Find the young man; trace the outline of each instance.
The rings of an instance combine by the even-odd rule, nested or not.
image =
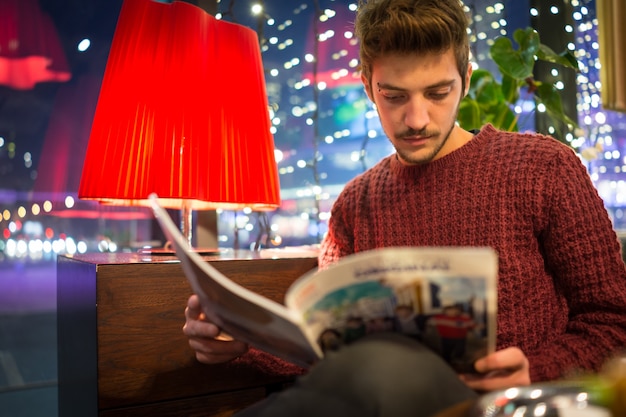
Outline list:
[[[315,367],[295,386],[243,415],[279,415],[278,411],[316,416],[336,409],[347,415],[429,415],[442,408],[485,391],[561,378],[580,371],[595,371],[626,345],[626,274],[619,243],[605,209],[585,169],[571,149],[553,139],[539,135],[500,132],[489,125],[476,134],[463,130],[455,122],[459,104],[468,89],[472,70],[468,60],[467,20],[459,0],[362,0],[356,17],[356,34],[360,42],[362,79],[366,92],[376,106],[384,131],[397,151],[348,183],[334,204],[319,259],[321,268],[351,253],[388,246],[490,246],[499,253],[499,267],[497,351],[475,362],[476,373],[458,377],[412,342],[375,339],[340,349]],[[184,329],[201,362],[212,363],[232,359],[248,349],[242,342],[218,340],[219,328],[202,320],[196,297],[190,297]]]

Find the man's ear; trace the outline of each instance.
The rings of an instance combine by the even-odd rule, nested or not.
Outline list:
[[[468,67],[467,72],[465,76],[466,77],[465,82],[465,86],[464,97],[467,96],[468,93],[470,88],[471,78],[473,71],[473,67],[471,63],[468,63]]]
[[[363,84],[365,92],[370,100],[370,101],[374,102],[372,95],[372,91],[371,86],[369,82],[366,77],[362,74],[361,75],[361,80]]]

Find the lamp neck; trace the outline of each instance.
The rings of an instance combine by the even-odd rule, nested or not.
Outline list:
[[[191,206],[191,201],[183,198],[183,204],[181,208],[180,223],[180,227],[181,231],[185,238],[190,248],[193,248],[192,241],[193,236],[192,227],[192,216],[193,214]]]

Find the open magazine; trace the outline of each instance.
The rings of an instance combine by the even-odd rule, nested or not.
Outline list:
[[[255,347],[307,368],[322,358],[327,351],[336,350],[368,334],[392,331],[417,339],[438,353],[459,372],[472,372],[475,359],[495,350],[497,255],[490,248],[439,247],[398,247],[373,250],[348,256],[328,268],[309,272],[297,279],[287,291],[284,305],[268,299],[237,284],[213,267],[191,248],[154,193],[150,198],[154,213],[166,236],[175,250],[193,290],[199,296],[205,316],[230,335]]]

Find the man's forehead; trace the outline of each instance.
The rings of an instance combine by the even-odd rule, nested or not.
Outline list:
[[[439,75],[440,78],[450,78],[449,74],[458,74],[457,66],[454,54],[450,51],[445,53],[415,54],[402,54],[396,53],[386,54],[379,57],[373,62],[372,69],[372,78],[385,83],[392,79],[413,78],[415,74],[419,74],[420,78],[435,79]]]

